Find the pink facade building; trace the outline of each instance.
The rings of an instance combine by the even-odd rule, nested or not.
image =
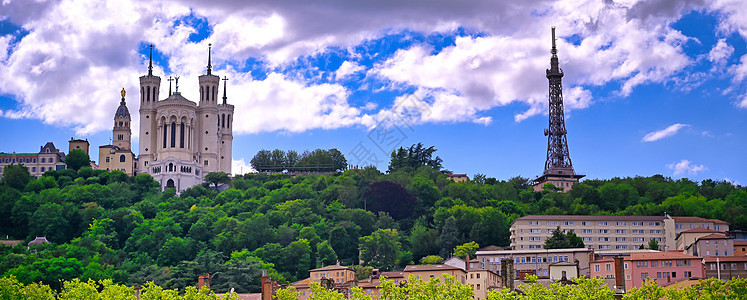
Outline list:
[[[625,277],[625,286],[626,290],[641,287],[644,281],[648,278],[656,280],[658,285],[663,285],[667,283],[690,278],[705,278],[705,272],[702,258],[672,251],[672,252],[633,253],[624,259],[623,265]],[[590,264],[591,270],[590,275],[594,278],[615,278],[615,265],[612,259],[595,260]]]

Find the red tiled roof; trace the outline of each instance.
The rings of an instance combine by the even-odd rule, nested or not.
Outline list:
[[[718,258],[719,262],[747,262],[747,256],[707,256],[709,257],[704,257],[705,261],[708,262],[716,262]]]
[[[543,220],[574,221],[640,221],[663,221],[664,217],[662,216],[612,216],[604,215],[606,216],[596,215],[529,215],[515,219],[515,221],[522,220]]]
[[[736,240],[732,243],[736,246],[747,246],[747,240]]]
[[[382,276],[388,278],[404,278],[405,276],[404,272],[396,272],[392,271],[394,272],[383,272],[380,274],[380,278]]]
[[[698,240],[702,240],[709,239],[707,240],[720,239],[731,239],[731,237],[724,235],[726,234],[721,234],[714,233],[698,238]]]
[[[713,219],[708,219],[700,217],[678,216],[672,216],[671,218],[678,222],[689,223],[704,223],[709,222],[723,224],[728,224],[730,223],[721,220]]]
[[[699,257],[684,254],[680,252],[676,252],[672,251],[673,252],[660,252],[638,253],[631,253],[630,258],[625,260],[644,260],[665,259],[698,259]]]
[[[467,177],[467,174],[448,174],[445,176],[450,177]]]
[[[408,272],[429,271],[452,270],[459,270],[464,271],[463,269],[456,267],[453,266],[440,264],[441,265],[410,265],[406,266],[404,272]]]
[[[722,233],[724,232],[714,230],[712,229],[700,227],[695,228],[686,230],[685,230],[679,233]]]
[[[320,271],[342,270],[353,270],[352,268],[339,265],[330,265],[324,267],[310,270],[309,272]]]
[[[612,258],[607,258],[605,259],[596,260],[589,262],[591,263],[595,263],[610,262],[614,262],[614,259]]]

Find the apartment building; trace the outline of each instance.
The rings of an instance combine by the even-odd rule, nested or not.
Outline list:
[[[646,248],[651,240],[656,240],[659,244],[661,250],[676,250],[676,237],[680,232],[697,228],[705,228],[720,231],[727,231],[729,227],[727,222],[697,217],[673,217],[668,215],[660,216],[602,216],[580,215],[530,215],[515,219],[510,228],[511,237],[511,248],[515,250],[530,249],[542,249],[545,241],[558,226],[566,232],[572,231],[583,240],[585,246],[597,250],[618,250],[622,251],[638,249],[642,246]]]
[[[549,269],[551,264],[559,262],[565,262],[578,263],[580,275],[589,275],[589,263],[593,254],[593,250],[589,248],[570,248],[568,249],[530,249],[477,251],[476,254],[479,267],[492,271],[501,276],[505,275],[500,273],[502,260],[510,259],[514,261],[514,275],[517,279],[520,273],[527,274],[527,273],[543,277],[550,277]]]
[[[640,287],[647,278],[654,279],[660,286],[672,282],[690,278],[705,278],[705,273],[702,258],[685,254],[678,252],[655,252],[651,253],[633,253],[628,257],[624,258],[623,262],[625,286],[627,290]],[[590,262],[591,278],[615,278],[616,270],[616,266],[613,259],[604,259]]]
[[[729,280],[733,278],[747,278],[747,257],[743,256],[731,256],[727,257],[704,257],[705,265],[705,275],[708,277],[713,277],[722,280]]]
[[[711,256],[734,256],[734,249],[733,238],[723,233],[713,233],[699,238],[685,249],[685,253],[691,255],[704,257]]]

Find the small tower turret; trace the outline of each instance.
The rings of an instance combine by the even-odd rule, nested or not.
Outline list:
[[[118,107],[114,117],[113,138],[113,145],[118,147],[124,150],[129,150],[131,146],[131,132],[130,128],[131,118],[129,111],[126,105],[125,98],[126,93],[124,88],[122,88],[121,93],[121,101],[119,107]]]

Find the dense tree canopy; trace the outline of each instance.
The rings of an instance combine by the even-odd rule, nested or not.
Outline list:
[[[147,173],[130,177],[119,171],[92,170],[88,167],[47,172],[40,178],[29,178],[12,185],[5,177],[0,187],[0,212],[7,217],[0,220],[1,234],[27,242],[38,236],[46,236],[52,243],[31,247],[0,248],[0,272],[26,285],[36,282],[48,283],[56,292],[63,288],[59,279],[109,279],[116,283],[140,285],[150,281],[168,290],[196,285],[199,274],[216,274],[214,287],[219,293],[231,289],[254,292],[258,290],[258,270],[268,270],[274,279],[284,283],[306,278],[309,269],[339,261],[344,265],[355,265],[362,259],[370,268],[387,269],[414,262],[435,261],[433,255],[473,253],[475,246],[509,245],[509,226],[515,218],[532,214],[662,215],[665,211],[672,215],[724,219],[734,229],[747,231],[747,189],[728,182],[706,180],[700,183],[661,176],[588,180],[574,186],[570,192],[533,191],[525,178],[517,177],[507,180],[488,178],[458,183],[448,180],[439,168],[423,165],[419,167],[404,167],[384,175],[374,168],[356,169],[330,175],[247,174],[233,178],[223,192],[196,185],[177,196],[173,190],[161,191],[159,184]],[[291,160],[298,164],[303,156],[290,154]],[[369,268],[358,268],[362,277]]]
[[[391,173],[406,168],[413,170],[423,166],[427,166],[440,171],[442,167],[443,160],[437,156],[434,158],[433,156],[437,150],[434,146],[424,147],[422,143],[418,143],[406,148],[401,147],[391,152],[391,158],[387,172]]]
[[[65,163],[68,169],[74,170],[78,170],[82,167],[90,165],[90,159],[89,155],[82,150],[78,149],[72,149],[65,158]]]

